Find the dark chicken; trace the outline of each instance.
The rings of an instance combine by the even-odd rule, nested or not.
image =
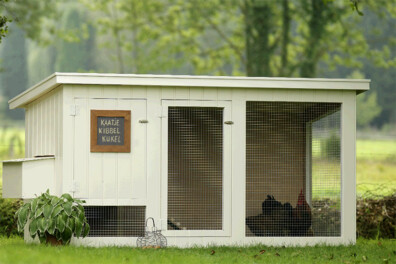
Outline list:
[[[246,217],[246,224],[255,236],[306,236],[311,225],[312,219],[311,210],[301,189],[296,208],[294,208],[288,203],[283,204],[280,202],[275,200],[274,196],[268,195],[266,200],[262,204],[262,213],[256,216]]]
[[[311,209],[309,205],[306,201],[305,197],[301,189],[296,207],[293,211],[292,219],[293,223],[291,231],[291,235],[294,236],[305,236],[311,226],[312,222],[312,216]]]

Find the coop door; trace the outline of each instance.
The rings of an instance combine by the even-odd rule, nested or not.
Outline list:
[[[146,130],[147,126],[146,121],[146,100],[118,99],[87,99],[75,99],[75,104],[76,108],[74,120],[74,152],[73,167],[73,187],[74,197],[83,198],[87,200],[88,204],[97,205],[140,205],[146,198]],[[91,110],[125,110],[130,111],[131,120],[130,125],[130,152],[109,152],[106,150],[93,152],[90,146],[91,129]]]
[[[171,101],[163,100],[162,145],[162,169],[163,174],[162,219],[166,222],[167,230],[166,235],[171,236],[187,235],[192,236],[220,236],[229,235],[231,222],[230,210],[231,206],[230,190],[231,186],[230,154],[231,130],[232,126],[231,121],[230,102],[204,101]]]

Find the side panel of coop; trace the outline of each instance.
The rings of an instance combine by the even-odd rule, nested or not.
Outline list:
[[[62,190],[62,178],[63,146],[62,142],[63,138],[63,125],[62,121],[63,115],[63,87],[59,87],[29,104],[26,109],[25,118],[25,133],[26,137],[25,142],[25,158],[31,158],[43,156],[55,156],[55,171],[56,175],[54,175],[55,190],[51,190],[52,193],[57,194],[61,194]]]

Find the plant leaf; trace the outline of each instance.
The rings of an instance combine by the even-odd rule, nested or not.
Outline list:
[[[59,204],[57,205],[56,205],[52,212],[51,217],[51,218],[55,218],[63,209],[63,207]]]
[[[69,227],[73,232],[75,229],[75,218],[73,217],[69,217],[67,223],[68,224],[65,226]]]
[[[61,235],[62,240],[64,244],[68,244],[70,242],[72,235],[72,230],[70,228],[66,227],[64,231]]]
[[[84,230],[82,236],[83,238],[87,236],[90,230],[90,227],[88,223],[85,223],[84,228]]]
[[[42,218],[38,218],[37,221],[37,226],[38,230],[42,233],[44,233],[46,229],[46,225],[45,218],[41,217]]]
[[[48,219],[50,217],[53,210],[53,206],[49,205],[51,204],[46,204],[44,207],[43,213],[45,218]]]
[[[73,200],[73,199],[70,194],[66,193],[65,193],[60,197],[66,199],[68,199],[66,200],[72,202]]]
[[[38,199],[34,199],[33,201],[32,199],[30,206],[31,204],[31,211],[34,212],[36,211],[38,206],[38,202],[39,200]]]
[[[56,224],[56,220],[53,218],[49,218],[48,221],[48,225],[47,232],[52,235],[54,235],[55,231]]]
[[[84,211],[81,211],[78,218],[79,218],[79,220],[83,223],[85,219],[85,215]]]
[[[72,203],[70,202],[68,202],[62,205],[64,209],[64,210],[68,216],[70,216],[72,212]]]
[[[34,236],[35,236],[38,229],[37,224],[37,219],[34,219],[30,222],[29,227],[29,232],[31,237],[34,238]]]
[[[61,199],[55,196],[54,196],[51,201],[51,205],[55,206],[56,205],[61,201]]]
[[[44,210],[44,206],[40,207],[36,210],[34,215],[35,217],[36,218],[37,218],[42,214]]]
[[[58,215],[56,219],[56,229],[57,229],[62,233],[64,231],[66,224],[64,220],[62,215]]]
[[[78,239],[81,235],[83,227],[83,222],[78,219],[76,219],[75,222],[75,234]]]
[[[29,209],[31,208],[27,207],[22,207],[20,211],[18,213],[18,230],[21,231],[22,231],[28,219]]]

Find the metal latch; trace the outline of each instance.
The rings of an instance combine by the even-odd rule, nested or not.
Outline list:
[[[233,121],[225,121],[224,124],[231,125],[235,124],[234,123]]]
[[[147,120],[139,120],[139,123],[143,123],[144,124],[150,122]]]

